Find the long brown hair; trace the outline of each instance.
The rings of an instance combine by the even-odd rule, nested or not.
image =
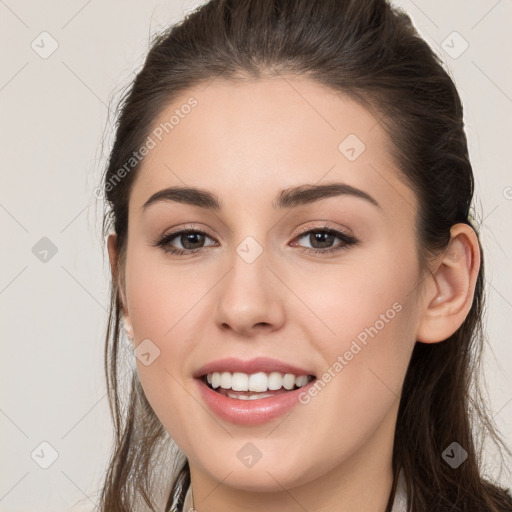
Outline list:
[[[105,349],[105,370],[116,439],[101,495],[101,511],[133,511],[135,500],[140,498],[154,511],[156,464],[161,449],[171,442],[143,393],[135,368],[128,371],[131,381],[125,405],[122,400],[120,327],[130,188],[140,164],[131,159],[149,135],[158,115],[179,95],[191,87],[216,79],[242,80],[289,75],[305,77],[348,95],[375,115],[389,136],[391,153],[404,179],[418,196],[417,233],[422,272],[428,272],[428,257],[446,249],[452,224],[465,223],[476,229],[471,206],[474,185],[463,122],[462,104],[454,84],[438,56],[418,34],[407,14],[383,0],[210,0],[155,38],[144,64],[120,102],[115,139],[102,185],[108,202],[103,222],[103,235],[113,228],[118,236],[118,259],[112,280],[110,312]],[[448,511],[512,511],[512,501],[506,491],[482,476],[482,437],[490,438],[501,453],[511,453],[498,434],[484,396],[479,367],[483,345],[484,272],[483,257],[472,305],[465,321],[448,340],[432,344],[416,343],[403,386],[393,448],[394,490],[399,472],[403,468],[410,510],[415,512]],[[191,480],[186,457],[164,492],[168,511],[174,498],[180,511]],[[455,470],[444,461],[441,453],[455,441],[467,451],[467,459]],[[394,491],[387,505],[390,511]]]

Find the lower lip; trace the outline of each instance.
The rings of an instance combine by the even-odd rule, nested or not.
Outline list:
[[[299,394],[307,391],[317,380],[314,379],[304,386],[295,390],[286,392],[272,397],[252,400],[243,400],[231,398],[224,396],[208,387],[201,378],[196,379],[203,399],[212,412],[222,419],[234,423],[242,425],[256,425],[268,422],[283,415],[295,406],[299,404]]]

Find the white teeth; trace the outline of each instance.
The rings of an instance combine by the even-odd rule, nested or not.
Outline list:
[[[283,377],[281,373],[277,372],[273,372],[269,374],[268,379],[268,389],[271,390],[277,390],[281,388],[283,384]]]
[[[216,390],[219,386],[226,390],[231,389],[234,391],[250,391],[262,393],[268,390],[278,390],[283,387],[287,390],[292,390],[295,386],[300,387],[304,386],[312,379],[307,375],[302,375],[296,376],[292,374],[283,374],[279,372],[272,372],[268,374],[261,372],[253,374],[247,374],[240,372],[214,372],[206,375],[206,380]],[[260,395],[248,395],[249,397],[254,396],[263,397]],[[241,399],[252,399],[245,397]]]
[[[234,391],[247,391],[249,384],[249,378],[247,374],[237,372],[233,373],[231,381],[231,389]]]
[[[294,387],[295,383],[295,376],[292,374],[285,374],[283,381],[283,387],[284,385],[285,389],[290,390]]]
[[[266,374],[261,372],[254,374],[249,375],[249,391],[262,392],[267,391],[268,387],[268,378]]]
[[[232,375],[228,372],[224,372],[220,374],[220,386],[224,389],[230,389],[232,384],[231,382],[232,380]]]
[[[302,375],[304,376],[299,376],[295,378],[295,384],[297,387],[301,387],[307,384],[309,380],[308,377],[309,376]]]
[[[251,400],[260,399],[273,396],[274,395],[268,394],[261,394],[243,395],[239,395],[227,392],[227,396],[230,398],[245,400]]]

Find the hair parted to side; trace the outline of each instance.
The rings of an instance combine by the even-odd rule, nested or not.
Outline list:
[[[120,397],[120,323],[123,310],[124,279],[130,190],[139,165],[111,187],[113,176],[145,142],[158,115],[178,96],[191,87],[217,79],[239,81],[287,75],[306,77],[352,98],[376,115],[391,141],[388,148],[403,176],[418,196],[417,235],[422,272],[428,273],[428,258],[447,247],[451,226],[461,222],[472,226],[473,176],[464,129],[462,104],[452,79],[427,43],[417,33],[408,15],[383,0],[210,0],[155,38],[144,65],[121,100],[115,138],[103,184],[108,209],[103,220],[103,235],[113,228],[118,236],[118,261],[113,275],[105,351],[105,370],[115,433],[115,444],[102,490],[100,511],[133,511],[138,496],[153,510],[154,465],[158,449],[169,443],[169,438],[145,397],[134,368],[125,408]],[[410,512],[512,511],[512,501],[504,489],[482,477],[482,441],[487,436],[502,453],[511,453],[497,432],[484,397],[480,374],[480,360],[484,342],[482,319],[484,304],[483,257],[472,306],[462,326],[446,341],[430,344],[416,343],[406,376],[397,419],[393,453],[394,490],[399,472],[403,467]],[[191,479],[186,458],[176,478],[169,485],[166,512],[175,497],[180,511]],[[441,452],[455,440],[468,452],[468,459],[455,471],[441,458]]]

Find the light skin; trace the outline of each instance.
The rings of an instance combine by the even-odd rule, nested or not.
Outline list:
[[[161,113],[155,128],[193,95],[199,103],[146,157],[134,182],[129,201],[128,243],[122,295],[126,319],[133,329],[135,346],[148,337],[161,353],[148,367],[137,360],[139,376],[150,405],[168,432],[189,460],[195,508],[200,512],[250,511],[384,511],[392,485],[392,446],[401,389],[415,340],[430,344],[447,339],[461,325],[470,308],[480,261],[477,237],[469,225],[453,225],[448,249],[430,262],[431,271],[421,278],[415,239],[416,197],[399,173],[386,148],[386,134],[373,116],[357,103],[318,84],[292,76],[233,84],[219,81],[189,90]],[[192,375],[203,364],[224,357],[271,357],[311,370],[318,378],[347,351],[358,334],[374,324],[397,302],[402,308],[307,405],[298,405],[288,415],[258,426],[237,425],[215,417],[202,401]],[[278,210],[271,205],[282,190],[304,184],[319,185],[342,182],[365,192],[380,205],[348,193]],[[172,186],[197,187],[215,194],[222,207],[215,211],[169,200],[141,207],[154,193]],[[299,230],[307,227],[324,234],[325,226],[354,236],[359,242],[332,253],[306,253],[308,247],[324,250],[344,244],[336,235],[323,245]],[[199,247],[195,255],[175,256],[152,244],[157,238],[186,228],[206,232],[204,241],[177,236],[168,245],[176,249]],[[352,162],[337,147],[350,134],[356,134],[367,148]],[[235,249],[250,235],[264,252],[250,264]],[[260,460],[248,469],[236,454],[249,441],[263,454]],[[109,259],[115,273],[117,260],[116,235],[108,236]]]

